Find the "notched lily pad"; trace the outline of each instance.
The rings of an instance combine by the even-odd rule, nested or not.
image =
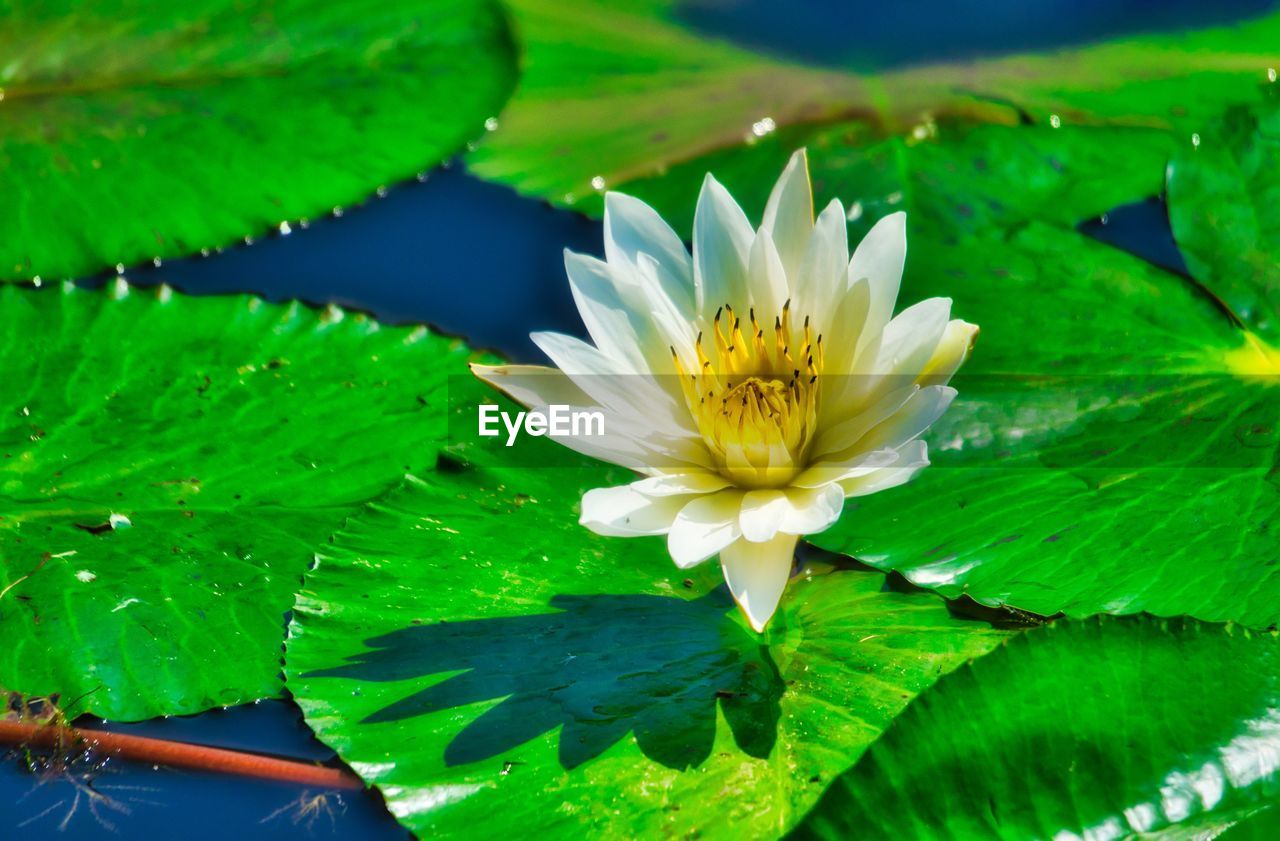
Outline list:
[[[466,471],[412,480],[348,521],[308,575],[296,605],[286,656],[287,683],[315,732],[385,796],[393,813],[418,835],[467,836],[481,820],[489,832],[545,835],[695,833],[708,837],[770,836],[794,823],[836,773],[848,766],[910,698],[945,672],[991,648],[1008,634],[985,622],[954,617],[932,594],[888,592],[876,571],[808,568],[791,587],[767,637],[749,631],[711,563],[686,572],[672,566],[659,540],[602,538],[577,525],[576,504],[584,488],[623,481],[624,476],[563,455],[560,467],[511,469],[484,463]]]
[[[333,308],[319,312],[298,304],[274,305],[249,297],[190,298],[115,282],[101,292],[66,286],[54,289],[0,288],[0,367],[6,374],[0,401],[0,639],[0,684],[30,694],[57,694],[109,719],[139,719],[249,701],[276,694],[285,612],[313,550],[356,508],[398,482],[407,467],[429,468],[446,436],[445,419],[420,399],[442,402],[448,376],[466,371],[468,348],[419,328],[384,328],[366,317]]]

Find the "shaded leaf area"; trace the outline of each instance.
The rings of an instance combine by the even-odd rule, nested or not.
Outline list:
[[[620,833],[766,837],[787,829],[910,699],[944,672],[988,650],[1007,634],[982,621],[957,618],[932,594],[887,592],[881,574],[815,562],[796,577],[767,637],[751,633],[723,587],[714,563],[682,572],[673,567],[660,540],[600,538],[576,524],[576,501],[584,488],[621,482],[625,477],[565,455],[558,466],[512,471],[480,462],[413,480],[351,519],[320,556],[298,597],[287,647],[287,683],[314,731],[386,797],[391,811],[420,835],[469,836],[482,820],[487,832],[558,837]]]
[[[380,185],[411,176],[456,152],[499,109],[515,80],[514,60],[503,15],[489,2],[470,0],[402,0],[370,6],[290,0],[252,8],[218,0],[162,5],[138,1],[59,2],[0,4],[0,52],[7,56],[0,113],[0,189],[8,207],[0,220],[0,279],[82,276],[107,266],[209,249],[361,199]]]
[[[420,328],[384,328],[363,316],[241,297],[189,299],[161,290],[139,291],[119,282],[105,290],[0,288],[0,312],[7,327],[0,349],[5,384],[0,391],[0,638],[0,686],[30,694],[61,693],[64,704],[111,719],[139,719],[243,702],[277,694],[285,613],[315,547],[355,508],[398,483],[405,469],[431,465],[445,436],[446,375],[464,370],[469,350]]]
[[[1271,106],[1254,110],[1235,108],[1219,123],[1199,135],[1197,145],[1185,147],[1170,164],[1168,182],[1171,224],[1189,268],[1197,280],[1221,299],[1248,328],[1273,345],[1280,343],[1280,149],[1280,106],[1273,96]]]
[[[1192,131],[1220,111],[1224,103],[1256,101],[1269,83],[1267,68],[1277,65],[1273,46],[1280,37],[1280,16],[1270,13],[1242,23],[1185,33],[1154,33],[1074,48],[966,62],[929,64],[874,74],[819,69],[775,60],[692,32],[673,19],[673,0],[627,0],[604,9],[588,0],[508,0],[523,53],[523,76],[501,119],[501,128],[467,157],[472,170],[524,192],[594,213],[599,212],[601,187],[631,191],[634,180],[673,174],[686,164],[695,189],[716,154],[752,146],[774,133],[838,124],[868,140],[890,133],[931,132],[935,121],[1111,124]],[[1120,158],[1110,170],[1121,171],[1124,148],[1108,146]]]
[[[718,706],[738,746],[748,757],[767,758],[774,746],[784,684],[765,646],[755,645],[732,619],[733,601],[717,590],[693,600],[654,595],[553,595],[545,613],[413,626],[365,641],[371,651],[356,656],[352,664],[307,673],[306,678],[344,678],[355,681],[394,682],[454,672],[458,673],[365,716],[360,723],[406,722],[422,715],[502,699],[454,735],[443,751],[446,767],[500,758],[534,738],[558,729],[558,761],[568,771],[596,758],[631,733],[641,753],[662,766],[684,769],[706,762],[714,746]]]
[[[857,765],[833,784],[793,837],[836,838],[1212,838],[1256,838],[1275,828],[1280,787],[1280,645],[1275,634],[1180,620],[1102,617],[1083,621],[1064,621],[1012,638],[998,650],[945,677],[908,707]]]

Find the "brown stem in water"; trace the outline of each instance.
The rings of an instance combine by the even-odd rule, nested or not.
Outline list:
[[[60,726],[49,723],[0,720],[0,744],[8,744],[60,748],[72,746],[91,748],[134,761],[190,769],[295,783],[322,788],[352,790],[364,787],[361,780],[345,770],[228,749],[102,731]]]

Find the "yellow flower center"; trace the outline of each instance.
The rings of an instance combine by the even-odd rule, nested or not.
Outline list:
[[[728,303],[718,310],[709,339],[700,332],[696,347],[698,369],[688,371],[673,348],[672,352],[689,409],[706,444],[716,458],[721,474],[740,487],[761,488],[785,486],[802,469],[815,427],[819,393],[819,376],[822,366],[822,336],[814,337],[807,316],[800,331],[792,331],[789,300],[770,328],[760,325],[752,308],[745,325]]]

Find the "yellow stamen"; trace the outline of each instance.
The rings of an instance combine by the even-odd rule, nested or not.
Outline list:
[[[798,473],[812,439],[819,399],[819,376],[822,364],[821,337],[814,341],[809,318],[798,334],[792,332],[789,300],[773,323],[774,340],[769,343],[752,307],[745,324],[728,303],[721,307],[713,319],[711,341],[707,347],[700,332],[696,346],[697,371],[687,372],[677,358],[676,366],[688,406],[708,447],[719,462],[721,473],[741,487],[783,487]]]

